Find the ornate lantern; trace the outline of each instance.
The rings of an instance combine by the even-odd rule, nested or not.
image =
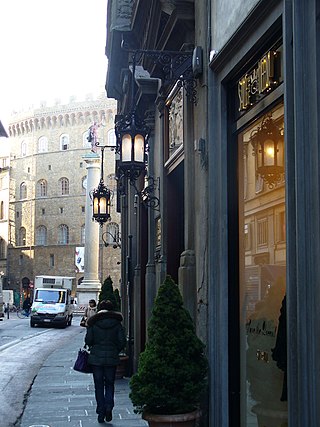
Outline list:
[[[116,121],[115,129],[117,138],[117,151],[119,155],[118,164],[118,169],[126,176],[133,180],[137,179],[140,174],[145,171],[147,158],[147,140],[148,132],[143,120],[139,120],[134,112],[125,117],[120,117],[120,119]]]
[[[98,188],[94,189],[92,194],[93,204],[93,214],[92,218],[100,224],[101,226],[107,221],[111,218],[110,212],[111,204],[111,193],[109,189],[104,185],[103,179],[101,179],[99,183]]]
[[[253,130],[250,137],[250,141],[253,147],[253,154],[256,159],[256,171],[263,179],[267,184],[270,189],[274,188],[277,183],[281,182],[282,176],[284,172],[284,142],[283,133],[281,129],[277,127],[274,121],[270,116],[266,116],[262,121],[260,126]]]

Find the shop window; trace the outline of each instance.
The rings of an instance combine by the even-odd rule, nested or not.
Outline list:
[[[266,119],[271,120],[271,126],[275,125],[279,143],[283,145],[284,108],[282,102],[274,108],[242,128],[238,136],[238,163],[237,168],[239,180],[239,263],[239,317],[240,342],[241,414],[242,427],[258,427],[263,424],[287,425],[287,404],[285,366],[278,363],[279,346],[286,346],[278,340],[278,332],[285,303],[286,283],[285,200],[285,170],[280,168],[268,169],[270,163],[266,156],[275,154],[270,150],[263,159],[255,157],[262,156],[262,150],[258,151],[257,147],[267,147],[269,132],[262,134],[264,141],[255,141],[255,151],[252,142],[252,135],[256,135]],[[275,241],[281,241],[281,245],[277,245]]]

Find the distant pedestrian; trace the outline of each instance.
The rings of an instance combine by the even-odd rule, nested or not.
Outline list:
[[[87,332],[85,338],[85,344],[89,346],[90,351],[89,362],[92,366],[94,383],[95,385],[96,411],[99,423],[104,423],[104,420],[108,421],[112,421],[112,412],[114,405],[114,385],[117,365],[119,364],[119,353],[125,347],[126,341],[124,329],[121,323],[123,318],[121,313],[113,311],[113,304],[109,301],[101,301],[98,306],[98,312],[87,320]]]
[[[32,304],[31,305],[31,300],[29,296],[27,297],[26,297],[23,303],[23,306],[22,307],[25,312],[29,313],[30,309]]]
[[[97,313],[97,307],[96,302],[94,299],[90,299],[92,300],[89,300],[89,304],[86,308],[83,317],[81,318],[80,325],[81,326],[86,327],[87,325],[87,320],[91,317]]]
[[[86,320],[87,320],[95,314],[97,313],[97,308],[96,301],[94,299],[90,299],[89,302],[89,304],[85,310],[84,317],[85,315]]]

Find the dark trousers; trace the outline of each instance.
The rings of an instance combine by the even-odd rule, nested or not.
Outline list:
[[[114,406],[114,386],[116,370],[116,366],[102,366],[92,365],[93,371],[93,376],[95,387],[95,396],[97,405],[96,412],[99,415],[105,415],[106,411],[111,411]]]

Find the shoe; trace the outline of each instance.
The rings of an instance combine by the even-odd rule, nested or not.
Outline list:
[[[105,418],[107,422],[110,422],[112,419],[112,411],[106,411],[106,413]]]
[[[104,423],[104,415],[98,415],[98,423]]]

